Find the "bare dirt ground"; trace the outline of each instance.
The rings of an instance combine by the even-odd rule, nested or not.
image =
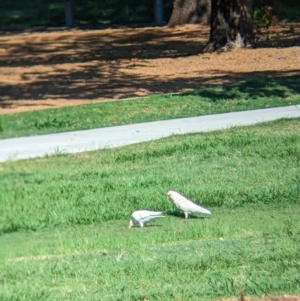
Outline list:
[[[300,23],[293,24],[279,24],[268,29],[272,33],[270,41],[266,30],[259,36],[257,49],[246,49],[228,53],[216,54],[201,54],[209,36],[209,26],[189,25],[170,29],[166,27],[128,28],[97,30],[73,30],[50,32],[42,32],[0,33],[0,114],[12,113],[33,110],[144,96],[152,94],[173,93],[215,84],[235,83],[260,76],[286,76],[300,74]]]

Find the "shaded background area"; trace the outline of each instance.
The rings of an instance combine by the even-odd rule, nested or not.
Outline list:
[[[76,25],[80,27],[96,27],[115,24],[151,23],[154,19],[154,0],[103,0],[99,1],[95,0],[74,0],[75,4],[74,16]],[[55,27],[60,26],[64,26],[65,22],[64,5],[64,0],[32,0],[28,1],[20,0],[0,0],[0,29],[20,29],[32,27],[49,26]],[[300,9],[299,0],[254,0],[254,7],[260,9],[266,6],[272,6],[279,21],[300,21]],[[173,6],[173,0],[163,0],[164,19],[167,22],[170,18]]]
[[[111,24],[151,23],[154,19],[154,0],[103,0],[99,1],[95,0],[76,0],[74,3],[74,17],[76,25],[81,27],[88,26],[88,27]],[[20,0],[13,1],[9,0],[4,0],[0,2],[0,25],[4,27],[19,28],[37,26],[64,26],[65,22],[64,0],[32,0],[28,1]],[[173,2],[172,0],[164,0],[164,18],[168,19],[171,13]]]

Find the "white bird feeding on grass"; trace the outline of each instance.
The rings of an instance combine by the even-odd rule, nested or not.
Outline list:
[[[211,214],[211,211],[197,204],[178,193],[179,192],[174,191],[170,191],[167,193],[167,197],[172,200],[176,207],[184,212],[186,220],[189,216],[189,214],[198,213]]]
[[[151,211],[145,210],[140,210],[133,212],[129,223],[129,228],[130,228],[136,224],[140,224],[140,227],[143,227],[150,221],[157,218],[164,217],[166,217],[162,215],[162,212]]]

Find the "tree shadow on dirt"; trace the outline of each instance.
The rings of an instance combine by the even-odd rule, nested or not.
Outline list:
[[[0,108],[11,107],[11,102],[26,100],[42,102],[48,100],[70,100],[119,99],[136,97],[153,94],[162,94],[180,92],[199,88],[194,93],[213,100],[228,99],[239,96],[256,98],[263,96],[287,97],[292,94],[299,94],[299,77],[295,76],[284,79],[277,79],[281,76],[300,75],[299,69],[283,71],[269,71],[229,72],[222,70],[208,70],[208,77],[200,70],[191,77],[188,70],[183,73],[177,72],[176,77],[162,76],[153,72],[151,76],[146,72],[142,74],[133,72],[140,68],[150,70],[154,68],[151,64],[151,59],[173,59],[200,53],[208,40],[209,28],[204,26],[188,26],[175,29],[163,28],[154,28],[130,29],[126,31],[119,29],[107,31],[72,31],[38,34],[27,34],[4,36],[0,37],[0,64],[3,68],[0,83]],[[232,87],[224,87],[220,90],[200,90],[205,86],[236,84]],[[242,84],[245,80],[257,79],[253,82]],[[206,62],[199,57],[199,65]],[[214,64],[214,56],[209,63]],[[261,77],[270,77],[262,81]],[[134,70],[130,74],[127,70]]]
[[[300,94],[300,74],[291,76],[292,71],[284,72],[253,72],[237,74],[237,73],[227,73],[208,78],[184,78],[178,77],[174,79],[162,81],[149,76],[149,78],[130,75],[123,76],[114,70],[108,70],[97,67],[74,72],[62,73],[59,75],[42,75],[35,82],[24,85],[9,85],[1,87],[1,94],[6,96],[6,102],[0,102],[0,107],[9,106],[9,99],[16,100],[20,99],[35,100],[51,99],[56,100],[64,99],[71,100],[89,99],[91,100],[99,98],[113,99],[132,98],[140,96],[139,91],[146,90],[148,95],[155,94],[166,94],[178,92],[182,92],[183,90],[196,89],[190,92],[185,92],[185,95],[198,95],[202,97],[209,98],[213,102],[220,100],[237,98],[244,99],[255,99],[261,97],[273,97],[286,98],[293,95]],[[102,76],[101,84],[97,81]],[[218,84],[218,89],[212,88]],[[81,79],[87,78],[86,83]],[[300,71],[294,70],[295,73]],[[220,82],[223,83],[220,87]]]
[[[38,64],[47,65],[66,63],[81,63],[93,61],[100,61],[104,60],[108,61],[128,59],[136,59],[140,60],[144,59],[173,58],[196,55],[202,52],[209,38],[209,27],[202,25],[194,26],[170,28],[166,27],[144,28],[133,28],[109,30],[81,31],[73,31],[51,32],[15,35],[15,39],[9,41],[4,34],[0,40],[0,46],[3,51],[0,55],[0,66],[20,67],[21,66],[33,66]],[[295,23],[291,24],[281,24],[270,31],[274,33],[272,38],[270,38],[269,30],[262,30],[258,40],[258,47],[288,47],[298,45],[300,38],[300,23]]]
[[[300,33],[300,28],[299,23],[280,23],[280,24],[266,28],[260,28],[260,34],[256,34],[257,44],[259,48],[280,48],[285,47],[300,46],[300,41],[299,37]]]
[[[8,66],[13,67],[22,66],[47,65],[67,63],[81,63],[93,61],[107,61],[135,59],[146,59],[171,58],[182,57],[201,53],[209,36],[209,27],[197,27],[187,30],[181,28],[177,29],[173,29],[157,27],[140,29],[129,28],[128,31],[121,29],[106,31],[70,31],[55,33],[48,33],[35,37],[35,34],[29,35],[21,35],[20,40],[17,34],[13,44],[0,43],[1,49],[7,49],[7,53],[0,56],[0,67]]]

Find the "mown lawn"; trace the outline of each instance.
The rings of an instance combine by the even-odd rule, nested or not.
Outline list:
[[[300,76],[292,76],[283,78],[263,78],[234,85],[205,88],[196,90],[179,95],[155,96],[131,100],[91,104],[87,105],[20,113],[11,115],[0,115],[0,139],[5,138],[25,136],[79,130],[135,123],[205,115],[212,114],[246,110],[300,104]]]
[[[241,290],[247,295],[257,296],[300,293],[300,129],[300,118],[214,132],[170,137],[165,139],[108,150],[4,163],[0,164],[1,193],[0,198],[0,300],[216,300],[221,297],[237,296]],[[199,216],[188,220],[165,198],[169,189],[179,191],[213,211],[212,217]],[[145,228],[127,228],[131,212],[137,209],[163,210],[167,217],[154,222]]]

